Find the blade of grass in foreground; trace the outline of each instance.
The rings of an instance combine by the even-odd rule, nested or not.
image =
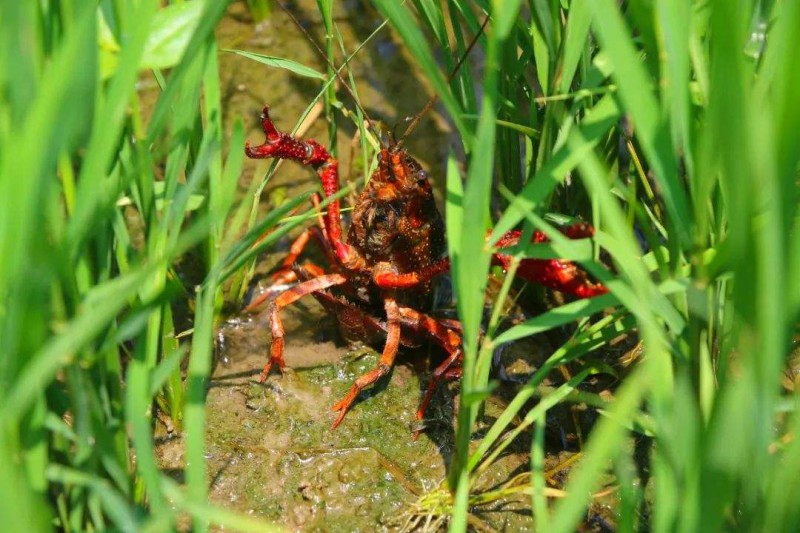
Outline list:
[[[185,440],[186,450],[187,497],[190,504],[201,508],[206,504],[208,495],[207,486],[207,473],[205,455],[205,406],[206,382],[211,369],[211,363],[213,350],[212,343],[214,336],[214,308],[217,284],[216,279],[211,278],[199,291],[196,305],[192,346],[187,375],[186,403],[184,413],[187,431]],[[201,532],[208,530],[208,522],[205,516],[195,514],[194,530]]]
[[[654,370],[640,366],[635,369],[618,389],[613,406],[608,411],[608,415],[600,420],[593,430],[579,468],[574,470],[568,484],[566,497],[556,503],[555,508],[551,516],[550,531],[569,533],[575,531],[584,513],[592,493],[599,483],[600,475],[607,466],[607,461],[619,454],[627,432],[622,424],[633,418],[647,390],[650,380],[648,373]],[[643,365],[650,366],[646,361]]]
[[[142,282],[155,268],[144,268],[95,287],[87,296],[84,308],[71,323],[66,325],[62,333],[54,337],[33,356],[8,392],[0,411],[0,420],[9,421],[19,418],[31,405],[38,393],[44,385],[50,383],[59,370],[73,361],[75,353],[79,353],[83,347],[95,339],[100,332],[104,331],[110,321],[120,313],[128,304],[128,300],[139,288]]]
[[[463,190],[463,218],[457,221],[447,220],[448,232],[456,222],[461,224],[459,242],[449,239],[449,250],[453,263],[453,278],[459,314],[463,327],[462,341],[464,346],[463,372],[456,440],[456,454],[449,473],[450,488],[455,492],[451,531],[466,531],[470,481],[470,474],[467,466],[468,450],[474,422],[477,416],[478,403],[467,399],[486,389],[486,383],[476,382],[478,375],[488,376],[488,372],[476,367],[483,300],[491,254],[486,250],[484,235],[490,218],[489,203],[491,193],[499,86],[498,64],[502,55],[502,47],[511,30],[520,6],[520,1],[512,1],[492,13],[496,18],[488,37],[482,107],[466,185]]]
[[[95,227],[97,214],[112,193],[104,169],[108,168],[124,124],[123,118],[131,98],[135,91],[138,68],[157,4],[156,0],[146,0],[137,5],[131,16],[137,23],[131,25],[117,68],[106,95],[101,103],[92,126],[92,134],[82,166],[76,194],[76,205],[68,226],[66,240],[71,245],[69,257],[75,260],[88,233]]]
[[[495,243],[503,234],[512,229],[523,220],[528,213],[539,210],[542,204],[557,185],[563,181],[568,174],[590,150],[592,150],[618,121],[620,112],[612,96],[605,96],[588,111],[581,125],[582,137],[587,141],[581,145],[563,146],[554,153],[510,204],[501,218],[495,225],[490,242]]]
[[[678,171],[670,138],[666,133],[658,113],[660,107],[653,91],[653,84],[637,54],[617,4],[612,0],[598,0],[589,3],[593,18],[593,26],[606,53],[614,66],[614,77],[622,103],[635,124],[635,134],[640,141],[649,163],[663,186],[662,192],[670,217],[670,222],[677,232],[676,236],[680,245],[671,248],[672,256],[677,261],[677,250],[688,248],[692,227],[685,191],[678,177]]]

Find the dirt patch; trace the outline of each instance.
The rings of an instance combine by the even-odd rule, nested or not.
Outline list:
[[[441,425],[413,440],[414,413],[419,401],[421,384],[417,372],[403,363],[373,389],[365,392],[337,430],[330,429],[334,416],[331,406],[346,393],[354,379],[378,363],[375,352],[353,352],[330,341],[308,342],[321,320],[321,308],[314,322],[304,322],[308,314],[289,309],[284,313],[287,329],[286,374],[273,373],[263,385],[256,378],[265,361],[267,339],[257,331],[264,331],[264,315],[230,321],[219,333],[226,339],[224,361],[216,367],[207,396],[207,455],[211,479],[210,498],[214,502],[245,513],[258,515],[294,529],[336,531],[374,531],[377,524],[388,529],[398,527],[402,511],[419,495],[435,487],[444,477],[445,463],[452,448],[452,427]],[[179,473],[182,467],[182,440],[178,437],[158,444],[164,469]]]

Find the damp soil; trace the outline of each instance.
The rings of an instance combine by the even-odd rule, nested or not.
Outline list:
[[[330,429],[336,414],[330,408],[343,397],[356,377],[375,367],[378,356],[374,350],[351,347],[339,341],[335,321],[310,297],[284,310],[286,373],[274,372],[263,384],[257,376],[265,363],[270,339],[266,313],[233,313],[219,326],[217,358],[207,394],[207,452],[210,500],[216,504],[298,531],[392,531],[425,526],[417,503],[424,495],[443,490],[446,470],[453,452],[458,383],[442,386],[433,399],[422,428],[414,418],[431,369],[440,355],[430,346],[402,350],[390,375],[362,394],[337,430]],[[225,127],[241,119],[252,142],[262,141],[257,117],[266,102],[279,128],[288,130],[319,88],[316,83],[226,52],[220,58]],[[369,43],[352,63],[360,95],[370,115],[392,125],[419,110],[432,94],[401,46],[386,29]],[[233,4],[218,29],[220,49],[239,49],[287,58],[326,70],[310,42],[277,6],[268,21],[255,25],[241,2]],[[489,398],[474,437],[476,444],[525,381],[552,352],[550,338],[540,336],[511,345],[496,353],[496,376],[502,385]],[[597,415],[590,409],[568,406],[549,411],[546,466],[551,487],[561,488]],[[434,178],[444,176],[445,155],[455,143],[445,120],[434,109],[409,141],[409,148]],[[523,494],[497,500],[471,510],[473,530],[532,531],[530,496]],[[476,490],[497,489],[530,469],[530,434],[524,434],[476,481]],[[358,1],[337,1],[334,16],[346,47],[352,50],[381,22],[380,16]],[[300,165],[283,164],[261,196],[260,210],[269,211],[278,197],[290,197],[315,186],[315,177]],[[157,452],[164,471],[183,482],[183,439],[178,430],[158,438]],[[593,505],[582,527],[586,531],[614,530],[614,491]],[[355,129],[342,123],[337,140],[343,180],[358,179],[359,163],[350,148]],[[290,3],[294,13],[319,43],[324,30],[313,0]],[[241,196],[267,169],[268,162],[247,160],[239,184]],[[290,239],[285,240],[259,262],[258,273],[265,274],[285,255]],[[324,119],[312,124],[305,137],[327,140]],[[546,389],[568,379],[566,369],[542,385]],[[610,383],[597,381],[593,387],[603,390]]]
[[[369,348],[356,349],[338,341],[335,324],[315,302],[286,309],[282,314],[286,328],[286,373],[274,373],[263,383],[257,382],[269,342],[267,313],[233,317],[222,325],[217,336],[222,342],[206,399],[207,429],[206,444],[211,502],[298,531],[395,531],[424,526],[428,510],[418,504],[424,495],[443,491],[446,469],[454,449],[454,425],[458,383],[443,387],[436,393],[421,427],[414,415],[425,388],[429,355],[426,349],[404,350],[389,376],[363,393],[337,429],[330,428],[336,414],[330,407],[345,395],[354,379],[376,366],[378,354]],[[514,344],[496,354],[500,387],[489,399],[474,436],[474,446],[505,408],[519,387],[551,353],[545,337]],[[587,431],[596,416],[586,409],[556,408],[548,414],[546,467],[550,487],[562,487],[579,453],[583,431]],[[474,529],[486,531],[534,531],[529,497],[521,494],[492,501],[471,510]],[[530,469],[529,434],[524,434],[475,482],[475,491],[497,490]],[[163,469],[182,482],[183,440],[179,432],[160,438],[157,447]],[[613,531],[615,498],[613,491],[593,505],[584,525],[583,531]],[[554,384],[548,380],[542,386],[544,392]]]

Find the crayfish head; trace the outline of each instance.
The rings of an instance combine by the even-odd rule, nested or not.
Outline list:
[[[395,146],[382,149],[380,156],[379,168],[384,172],[380,173],[385,177],[387,184],[394,188],[398,196],[411,194],[428,193],[432,190],[428,177],[428,173],[422,167],[418,161],[409,155],[407,151]]]

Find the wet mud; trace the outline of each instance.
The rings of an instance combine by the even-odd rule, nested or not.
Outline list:
[[[378,354],[372,349],[354,349],[333,340],[336,336],[335,325],[314,302],[307,307],[289,308],[283,312],[287,333],[285,374],[274,372],[265,383],[257,383],[269,343],[266,313],[233,318],[221,327],[220,336],[224,341],[207,395],[207,451],[211,501],[243,513],[258,516],[297,531],[397,531],[412,523],[416,503],[422,495],[441,488],[454,447],[454,414],[457,384],[441,387],[429,409],[424,427],[415,441],[414,434],[420,427],[414,416],[429,374],[420,371],[428,355],[422,350],[404,350],[389,376],[364,392],[338,428],[330,429],[336,413],[330,407],[345,395],[355,378],[377,365]],[[527,498],[506,498],[482,507],[476,514],[497,529],[522,531],[531,525]],[[500,485],[525,469],[529,459],[523,449],[509,452],[478,481],[485,490]],[[158,450],[163,468],[181,482],[183,443],[180,434],[160,439]],[[487,424],[498,417],[506,403],[502,397],[490,399],[484,419]]]

